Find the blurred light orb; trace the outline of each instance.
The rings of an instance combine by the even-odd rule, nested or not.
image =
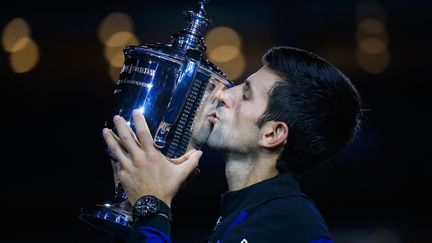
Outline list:
[[[32,41],[30,37],[24,37],[20,39],[14,43],[10,51],[11,53],[19,51],[25,47],[26,47],[27,43],[28,45],[30,41]]]
[[[132,19],[128,14],[119,12],[114,12],[103,19],[99,27],[98,32],[98,36],[100,40],[103,44],[106,44],[109,38],[114,34],[118,32],[133,32],[134,26],[133,20]]]
[[[358,43],[365,39],[371,38],[375,38],[381,40],[387,47],[388,41],[388,35],[386,30],[382,32],[378,33],[368,33],[361,31],[358,30],[356,33],[356,40]]]
[[[366,52],[359,48],[358,48],[356,52],[356,59],[359,66],[361,68],[365,71],[369,73],[376,74],[382,73],[383,72],[389,67],[391,59],[390,54],[387,49],[383,52],[378,54],[371,54]]]
[[[239,54],[233,59],[227,62],[215,62],[215,64],[219,66],[219,67],[226,75],[229,80],[236,82],[235,80],[241,76],[244,72],[246,65],[246,61],[244,56],[240,51]]]
[[[11,53],[10,58],[10,63],[12,70],[16,73],[24,73],[29,71],[35,67],[38,62],[39,58],[39,49],[37,45],[32,39],[28,39],[27,43],[23,48],[18,51]]]
[[[105,57],[110,66],[117,67],[119,67],[118,68],[123,66],[125,60],[122,46],[114,47],[110,47],[106,46],[104,51]]]
[[[373,34],[381,33],[386,31],[386,27],[385,26],[380,20],[373,18],[367,18],[369,19],[364,19],[359,22],[358,27],[358,31]]]
[[[236,47],[227,45],[223,45],[215,48],[210,51],[209,50],[208,56],[210,61],[215,62],[227,62],[232,60],[237,57],[240,53],[240,50]]]
[[[220,46],[230,46],[234,47],[238,49],[241,49],[241,38],[237,32],[233,29],[228,27],[222,27],[216,27],[209,31],[205,37],[205,41],[207,48],[209,52],[216,48]]]
[[[28,43],[28,38],[30,35],[30,28],[27,22],[22,18],[14,18],[7,24],[3,30],[2,35],[2,43],[3,47],[6,52],[15,52],[19,51],[25,47]]]
[[[371,54],[379,54],[383,52],[387,49],[387,46],[385,42],[380,39],[371,37],[372,38],[367,38],[360,41],[359,44],[360,49],[361,49],[365,52]]]
[[[109,75],[113,82],[114,81],[116,84],[118,80],[120,75],[121,67],[110,66],[109,71]]]
[[[115,47],[127,45],[138,45],[139,43],[138,39],[133,33],[129,32],[122,31],[113,34],[107,39],[106,46],[111,47]]]

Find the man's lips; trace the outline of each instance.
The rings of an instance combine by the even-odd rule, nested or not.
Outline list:
[[[219,121],[218,115],[217,117],[216,111],[211,112],[208,116],[208,120],[213,123],[217,121],[218,119]]]

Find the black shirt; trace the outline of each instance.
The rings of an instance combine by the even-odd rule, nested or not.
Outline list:
[[[284,171],[273,178],[257,183],[237,191],[226,192],[222,197],[222,210],[220,218],[208,240],[211,243],[227,243],[231,242],[242,243],[269,242],[300,243],[332,243],[331,235],[323,218],[312,200],[300,191],[298,178],[292,173]],[[128,242],[170,242],[169,235],[169,221],[163,217],[154,218],[135,222],[133,229],[128,238]]]
[[[312,240],[327,239],[320,242],[331,242],[331,235],[322,216],[312,200],[300,191],[298,178],[293,173],[285,172],[280,174],[275,177],[255,184],[240,190],[225,193],[222,197],[222,210],[221,217],[210,237],[210,242],[299,242],[304,243],[314,241]]]

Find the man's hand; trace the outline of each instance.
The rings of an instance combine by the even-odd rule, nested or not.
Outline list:
[[[136,135],[132,131],[124,119],[119,116],[114,116],[114,123],[117,129],[120,139],[114,137],[108,128],[103,129],[103,135],[108,148],[111,152],[119,161],[118,178],[131,204],[134,205],[139,198],[145,195],[153,195],[163,200],[166,204],[170,206],[171,202],[181,185],[198,165],[199,160],[202,154],[201,151],[192,150],[181,157],[171,161],[164,157],[159,150],[154,147],[152,137],[144,117],[140,111],[136,110],[133,113]]]

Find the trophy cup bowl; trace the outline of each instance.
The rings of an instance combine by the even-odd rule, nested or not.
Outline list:
[[[120,73],[118,82],[114,90],[114,102],[113,115],[106,121],[106,126],[116,132],[111,118],[115,115],[122,115],[134,131],[134,126],[132,118],[132,111],[138,109],[142,111],[154,140],[154,144],[161,152],[165,156],[169,158],[177,158],[186,153],[191,140],[191,129],[198,109],[209,84],[209,80],[215,80],[228,87],[232,86],[231,82],[226,79],[224,74],[213,64],[203,58],[206,48],[204,44],[204,34],[210,22],[205,13],[204,6],[208,1],[201,0],[196,10],[185,12],[187,27],[171,37],[171,44],[162,44],[158,43],[136,46],[127,46],[123,49],[125,61]],[[87,223],[103,231],[119,237],[124,237],[128,234],[132,220],[132,208],[119,183],[116,187],[114,202],[97,205],[95,208],[82,210],[80,218]],[[115,158],[108,153],[112,161],[116,162]]]

